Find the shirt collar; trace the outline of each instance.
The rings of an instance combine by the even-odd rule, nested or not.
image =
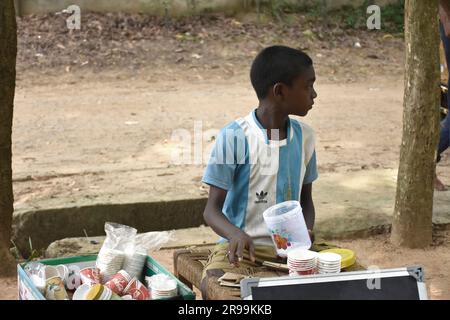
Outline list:
[[[250,117],[253,121],[253,126],[254,128],[255,126],[259,133],[258,136],[262,137],[267,145],[268,143],[269,145],[268,134],[267,136],[267,131],[262,125],[259,121],[256,116],[256,109],[251,112],[251,117]],[[278,140],[270,140],[270,145],[273,146],[278,146],[280,147],[288,144],[292,140],[293,136],[291,121],[290,117],[288,117],[287,133],[287,137],[289,137],[289,139],[285,139],[277,141]]]

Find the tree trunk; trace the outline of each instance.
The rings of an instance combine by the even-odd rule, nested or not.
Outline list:
[[[10,242],[12,222],[13,208],[12,171],[12,164],[11,141],[12,131],[13,103],[15,91],[17,40],[14,0],[1,0],[0,3],[0,275],[4,276],[14,274],[15,266],[15,262],[10,253]]]
[[[432,242],[432,226],[433,188],[436,153],[439,129],[439,53],[438,0],[405,0],[405,47],[406,51],[404,92],[403,131],[398,174],[396,199],[392,227],[391,242],[396,245],[413,248],[427,247]]]

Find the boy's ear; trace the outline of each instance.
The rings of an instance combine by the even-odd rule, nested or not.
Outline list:
[[[278,97],[283,96],[283,84],[281,83],[277,83],[273,86],[272,90],[274,97]]]

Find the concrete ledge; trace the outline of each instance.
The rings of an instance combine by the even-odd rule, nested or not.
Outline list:
[[[74,256],[89,255],[98,253],[105,239],[105,235],[100,237],[69,238],[56,241],[49,245],[45,253],[45,258],[50,258]],[[211,228],[204,226],[199,227],[175,230],[172,230],[172,236],[170,240],[160,248],[163,249],[173,249],[194,246],[199,246],[210,245],[216,243],[219,237],[217,235]],[[148,232],[150,233],[138,234],[136,238],[136,242],[145,248],[149,248],[146,244],[146,239],[150,238],[151,234],[157,232]]]
[[[116,195],[111,190],[110,198],[102,194],[96,199],[100,204],[84,202],[82,206],[66,208],[62,205],[70,202],[70,198],[60,198],[53,202],[48,201],[28,202],[16,207],[17,212],[14,217],[13,239],[23,255],[29,253],[28,237],[31,237],[34,248],[40,249],[45,248],[54,241],[74,237],[85,237],[84,228],[90,237],[104,235],[104,223],[108,221],[116,222],[136,227],[140,233],[146,232],[196,227],[203,224],[202,213],[206,204],[206,198],[194,194],[192,186],[181,182],[190,180],[181,173],[161,179],[174,179],[169,190],[162,188],[151,195],[133,189],[133,193]],[[340,238],[351,238],[364,237],[389,231],[395,202],[396,170],[390,169],[379,169],[353,172],[324,173],[314,186],[313,194],[316,211],[316,221],[315,225],[316,237],[328,240]],[[450,224],[450,191],[434,193],[433,222],[435,228],[448,228]],[[217,240],[211,232],[205,236],[195,230],[178,235],[182,247],[184,239],[190,239],[186,245],[213,243]],[[126,199],[126,203],[106,204],[108,199]],[[149,199],[150,195],[156,198],[150,202],[142,202],[142,199]],[[152,178],[156,186],[159,180]],[[40,206],[35,209],[30,205]],[[182,195],[186,198],[175,198]]]
[[[168,230],[200,226],[203,222],[203,213],[206,202],[205,198],[171,201],[164,201],[144,203],[114,204],[103,204],[55,209],[48,209],[25,211],[14,214],[13,221],[13,232],[12,239],[22,255],[26,256],[30,254],[29,241],[30,237],[34,249],[45,249],[53,241],[69,237],[85,237],[84,229],[89,236],[97,236],[104,235],[104,223],[110,221],[128,225],[136,228],[141,232]]]

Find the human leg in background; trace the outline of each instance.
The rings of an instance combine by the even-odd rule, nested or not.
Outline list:
[[[441,125],[440,136],[438,150],[438,163],[442,153],[447,150],[450,144],[450,115],[448,115],[443,121]],[[440,22],[440,33],[441,39],[443,43],[445,54],[447,66],[448,68],[450,65],[450,39],[445,35],[444,28]],[[435,189],[439,191],[443,191],[447,190],[444,184],[440,181],[436,174],[435,181]],[[447,93],[447,102],[450,107],[450,95]],[[450,88],[450,75],[447,84],[447,88]]]

